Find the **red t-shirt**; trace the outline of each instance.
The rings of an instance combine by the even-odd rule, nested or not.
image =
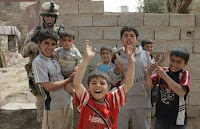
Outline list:
[[[78,129],[107,129],[107,127],[106,125],[100,116],[94,112],[91,108],[86,105],[87,103],[93,107],[95,109],[105,118],[108,123],[110,128],[113,129],[117,129],[118,123],[118,116],[120,108],[125,105],[126,101],[126,97],[125,92],[123,86],[120,86],[119,89],[114,90],[116,91],[108,92],[106,95],[106,99],[105,103],[99,103],[95,101],[85,88],[84,88],[80,101],[76,95],[75,98],[75,104],[77,108],[81,113],[80,114],[80,118],[79,122]]]

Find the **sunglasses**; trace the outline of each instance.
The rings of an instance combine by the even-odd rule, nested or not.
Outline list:
[[[48,17],[55,18],[57,16],[53,14],[46,14],[43,16]]]

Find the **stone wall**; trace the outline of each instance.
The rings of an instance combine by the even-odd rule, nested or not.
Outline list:
[[[55,0],[56,3],[60,5],[60,15],[56,25],[63,24],[65,25],[67,29],[71,29],[75,31],[76,35],[76,41],[75,45],[78,47],[81,52],[83,52],[83,44],[86,39],[88,39],[92,41],[94,45],[99,51],[102,46],[109,46],[113,47],[117,44],[121,47],[120,40],[120,35],[119,33],[122,26],[126,24],[130,24],[134,26],[138,29],[140,34],[139,39],[149,38],[153,39],[154,43],[154,52],[163,52],[171,49],[175,47],[186,47],[189,51],[191,55],[190,59],[189,64],[186,68],[191,72],[192,78],[192,88],[189,94],[187,101],[188,106],[189,126],[190,129],[197,129],[200,125],[196,122],[200,120],[200,100],[199,102],[200,94],[200,68],[198,67],[200,63],[200,15],[186,14],[154,14],[132,13],[104,13],[104,5],[103,1],[77,0]],[[92,69],[96,63],[100,61],[100,57],[97,52],[97,57],[89,64]],[[19,21],[15,20],[15,24],[22,27],[20,22],[25,23],[26,20],[24,15]],[[8,20],[10,17],[8,15],[3,18]],[[42,3],[48,0],[41,0],[41,4]],[[22,11],[23,15],[26,12]]]

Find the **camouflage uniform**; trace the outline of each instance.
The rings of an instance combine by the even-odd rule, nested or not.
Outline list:
[[[45,29],[44,24],[40,25],[42,26],[39,26],[32,30],[28,33],[23,45],[20,52],[23,57],[25,58],[29,57],[29,63],[25,65],[25,68],[27,72],[27,75],[29,79],[29,87],[31,91],[32,94],[36,96],[37,102],[36,100],[37,114],[37,120],[38,122],[42,122],[43,112],[44,108],[44,104],[45,96],[41,91],[43,91],[42,88],[42,86],[35,84],[33,72],[32,74],[32,65],[31,67],[32,62],[34,59],[39,53],[39,47],[38,45],[38,49],[32,50],[30,46],[30,44],[35,44],[37,47],[37,39],[41,30]],[[40,11],[40,15],[43,16],[46,14],[50,14],[55,15],[55,23],[59,13],[58,11],[59,7],[59,6],[54,3],[53,4],[53,9],[50,13],[50,7],[52,3],[53,2],[46,2],[42,4]],[[50,28],[57,32],[58,28],[59,27],[52,26],[54,27]]]

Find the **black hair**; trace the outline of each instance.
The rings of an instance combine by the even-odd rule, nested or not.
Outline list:
[[[93,78],[104,78],[108,84],[109,85],[108,77],[107,73],[104,72],[99,70],[95,70],[89,74],[88,79],[88,87],[89,85],[89,84]]]
[[[38,41],[41,42],[44,40],[49,39],[51,39],[57,42],[59,39],[59,38],[56,32],[52,30],[48,29],[43,29],[45,30],[41,30],[39,36]]]
[[[175,48],[171,50],[170,57],[172,56],[181,57],[185,62],[186,63],[189,61],[190,55],[187,49],[185,48],[178,47],[180,48]]]
[[[149,39],[145,39],[141,41],[141,46],[143,47],[147,44],[153,44],[153,41]]]
[[[74,40],[75,39],[75,35],[74,31],[68,30],[62,30],[64,31],[60,31],[59,34],[60,39],[64,37],[69,37],[73,39]]]
[[[123,26],[120,32],[120,36],[122,39],[122,35],[123,35],[125,31],[133,31],[135,34],[137,39],[139,35],[139,34],[138,30],[134,27],[131,25],[126,25],[124,26]]]
[[[108,47],[102,47],[100,51],[100,55],[102,52],[102,51],[106,50],[110,52],[111,54],[112,52],[112,48]]]

